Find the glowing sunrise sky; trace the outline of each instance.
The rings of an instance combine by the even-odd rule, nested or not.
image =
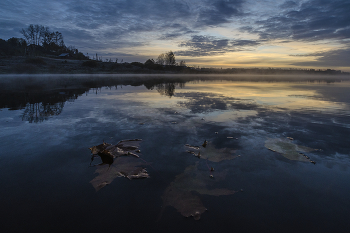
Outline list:
[[[136,61],[143,62],[150,58],[156,59],[159,54],[172,50],[175,54],[177,61],[185,60],[188,65],[204,67],[262,67],[339,69],[350,72],[350,0],[227,0],[76,0],[0,0],[0,38],[6,40],[12,37],[23,37],[19,32],[21,28],[26,28],[31,24],[38,24],[49,27],[53,31],[62,32],[66,46],[73,45],[85,54],[92,56],[96,53],[104,58],[121,59],[128,62]]]

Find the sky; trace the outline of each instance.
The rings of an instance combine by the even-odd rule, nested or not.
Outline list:
[[[0,38],[6,40],[12,37],[22,37],[20,30],[32,24],[38,24],[62,33],[66,46],[75,46],[79,51],[92,57],[96,53],[103,58],[128,62],[137,61],[142,63],[151,58],[155,59],[162,53],[173,51],[177,61],[184,60],[190,66],[225,68],[273,68],[332,69],[350,71],[350,0],[185,0],[32,0],[0,0]]]

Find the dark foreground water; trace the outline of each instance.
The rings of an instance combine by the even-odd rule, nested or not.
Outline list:
[[[0,215],[2,232],[350,232],[350,198],[350,83],[346,77],[286,77],[166,76],[66,76],[62,77],[52,76],[6,76],[0,78],[0,155]],[[92,157],[89,148],[99,145],[103,142],[119,146],[119,153],[112,153],[108,149]],[[126,139],[142,139],[142,141],[129,141],[122,147],[120,141]]]

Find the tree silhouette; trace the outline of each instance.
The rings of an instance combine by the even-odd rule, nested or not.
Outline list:
[[[160,65],[174,65],[176,64],[175,55],[172,51],[168,51],[170,52],[160,54],[157,59],[156,63]]]
[[[176,63],[175,56],[173,52],[172,51],[168,51],[170,52],[166,53],[165,58],[166,58],[165,60],[165,64],[168,65],[175,65]]]

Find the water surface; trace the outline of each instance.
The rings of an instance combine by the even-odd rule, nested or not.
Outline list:
[[[347,232],[350,226],[348,219],[350,212],[349,156],[350,110],[350,83],[348,77],[303,77],[177,76],[94,76],[1,76],[0,142],[1,154],[0,172],[1,219],[6,232],[34,231],[39,232],[188,232],[192,231],[199,232]],[[96,165],[103,162],[98,155],[92,162],[89,148],[105,142],[115,145],[123,139],[140,139],[140,160],[134,160],[128,156],[123,157],[129,166],[146,168],[149,178],[131,180],[119,175],[121,164],[115,159],[112,164]],[[100,174],[106,175],[99,182],[109,179],[109,184],[97,189],[92,181]]]

